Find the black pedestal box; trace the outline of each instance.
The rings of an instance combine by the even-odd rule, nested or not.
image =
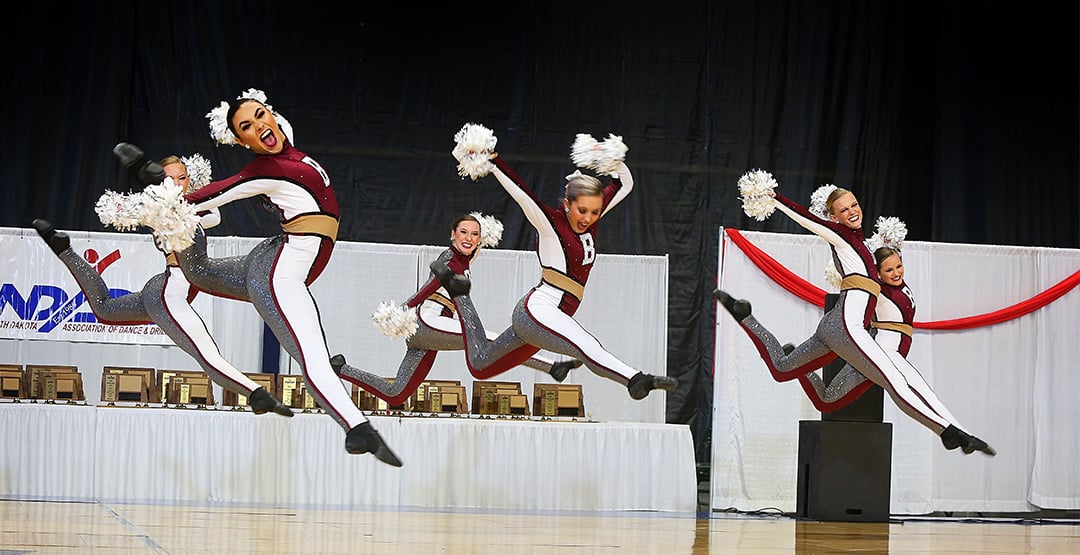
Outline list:
[[[892,424],[888,423],[825,421],[800,421],[798,464],[797,516],[811,520],[832,521],[887,522],[890,514]]]

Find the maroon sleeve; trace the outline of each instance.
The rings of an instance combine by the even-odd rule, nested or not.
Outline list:
[[[431,277],[428,282],[405,303],[408,307],[413,308],[423,303],[427,298],[441,287],[441,283],[435,277]]]
[[[542,207],[546,205],[539,199],[531,188],[527,186],[521,178],[510,168],[502,161],[501,157],[497,156],[493,159],[493,163],[505,174],[524,192],[530,197],[535,204]]]

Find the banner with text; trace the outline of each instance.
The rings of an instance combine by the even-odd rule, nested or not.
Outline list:
[[[33,230],[0,227],[0,338],[57,340],[106,343],[145,344],[172,344],[170,340],[156,324],[115,325],[102,322],[96,317],[74,277],[62,261]],[[69,232],[72,252],[83,259],[103,280],[113,297],[141,292],[148,279],[165,270],[165,260],[162,253],[156,249],[149,235],[136,233],[124,234],[111,233]],[[206,318],[206,307],[195,306]],[[146,293],[161,294],[160,290]]]

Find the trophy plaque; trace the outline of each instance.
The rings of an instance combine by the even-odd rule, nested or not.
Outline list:
[[[302,393],[303,379],[301,375],[278,375],[278,390],[282,403],[291,408],[303,409],[303,397]]]
[[[222,406],[233,407],[240,409],[248,406],[249,400],[247,395],[233,391],[225,389],[222,394]],[[275,375],[268,373],[245,373],[245,375],[260,386],[266,389],[271,396],[276,396],[276,390]]]
[[[32,399],[55,399],[55,392],[53,392],[53,397],[46,397],[44,378],[46,374],[55,373],[78,373],[77,366],[57,365],[26,365],[26,372],[28,385],[27,398]]]
[[[585,416],[581,384],[544,384],[536,383],[534,387],[533,416],[556,417],[581,417]]]
[[[0,398],[15,399],[22,399],[26,394],[27,390],[25,373],[21,365],[6,365],[0,365]]]
[[[154,370],[150,368],[103,366],[100,401],[108,405],[113,405],[117,402],[149,403],[154,394]]]
[[[521,395],[521,385],[517,382],[473,381],[472,413],[484,415],[511,415],[511,401],[502,399],[502,396]],[[529,413],[526,408],[525,414]]]

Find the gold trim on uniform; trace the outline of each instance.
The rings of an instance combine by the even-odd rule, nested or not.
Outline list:
[[[170,253],[166,255],[166,265],[169,267],[179,267],[178,258],[175,253]]]
[[[337,236],[339,223],[338,219],[325,214],[309,214],[299,216],[282,224],[282,228],[286,233],[299,234],[313,234],[323,236],[335,242]]]
[[[871,321],[871,327],[874,328],[895,331],[903,334],[909,337],[913,337],[913,326],[909,324],[897,322],[887,322]]]
[[[879,295],[881,290],[880,284],[874,280],[865,276],[853,275],[845,276],[842,280],[840,288],[842,290],[857,289],[865,291],[875,296]]]
[[[438,303],[442,305],[452,311],[456,311],[456,308],[453,302],[448,298],[440,293],[436,292],[428,296],[427,299]]]
[[[542,280],[547,283],[576,297],[580,302],[583,298],[584,286],[565,274],[550,268],[542,268]]]

